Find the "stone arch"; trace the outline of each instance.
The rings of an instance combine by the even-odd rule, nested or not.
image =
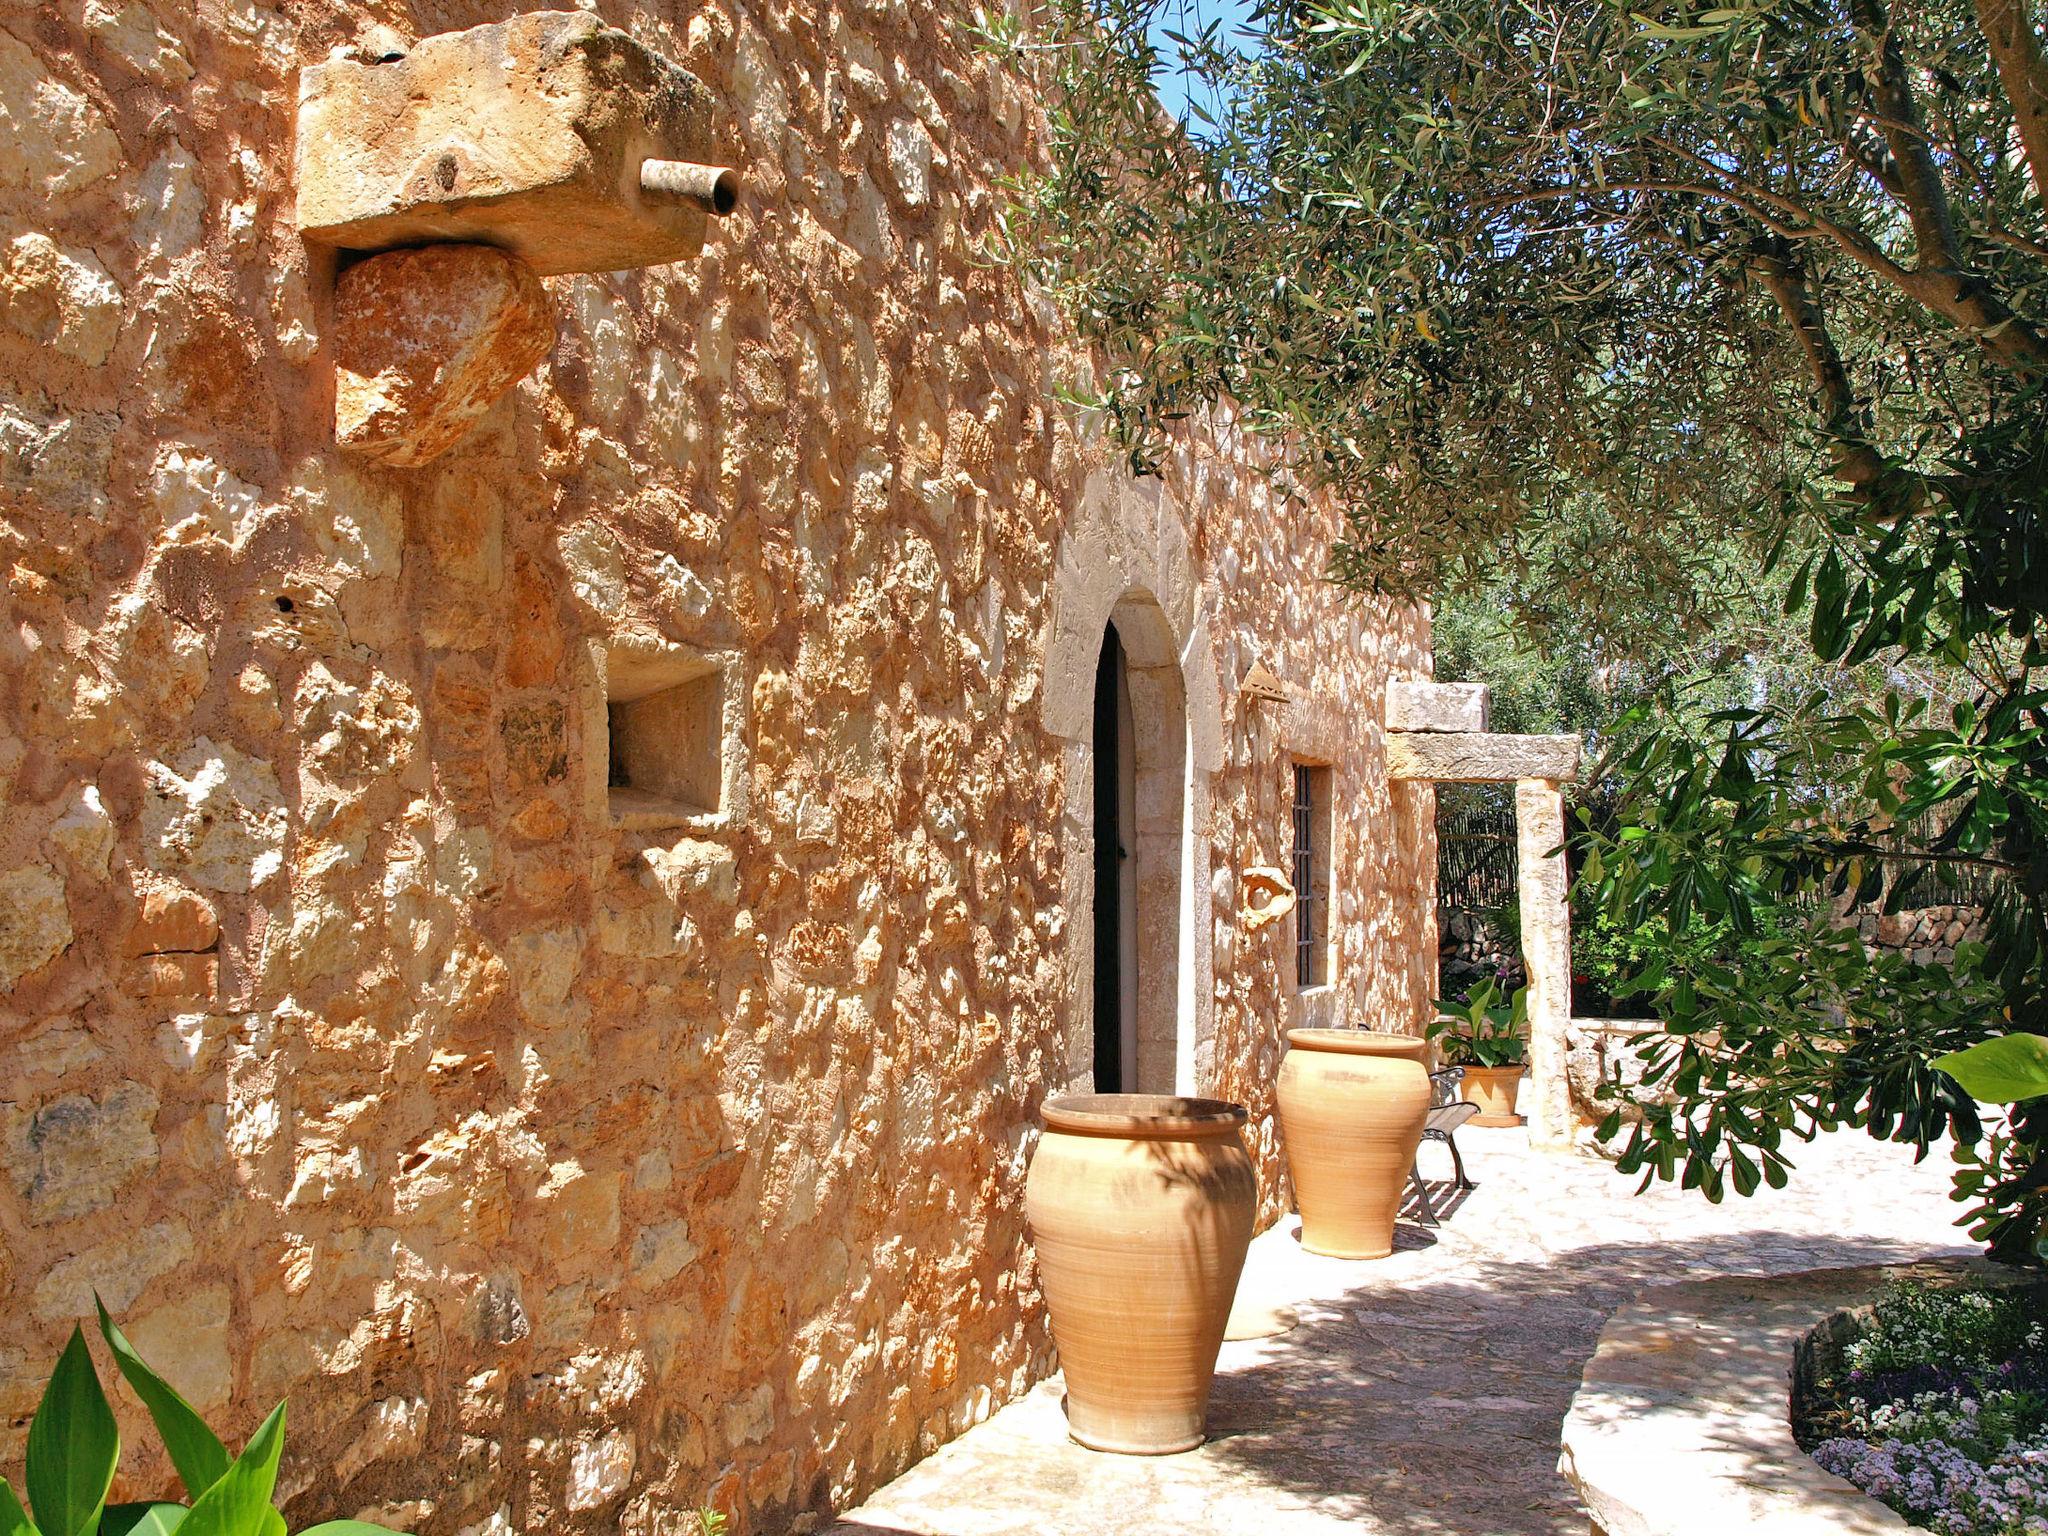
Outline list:
[[[1045,729],[1065,742],[1066,806],[1061,827],[1066,897],[1064,1013],[1068,1040],[1067,1089],[1092,1086],[1093,910],[1093,710],[1096,669],[1106,627],[1114,621],[1125,649],[1135,725],[1139,786],[1138,961],[1140,990],[1137,1086],[1145,1091],[1199,1092],[1207,1081],[1213,1032],[1210,809],[1210,777],[1224,762],[1223,712],[1206,607],[1197,583],[1180,508],[1161,482],[1099,469],[1086,482],[1080,505],[1063,532],[1055,559],[1042,700]]]

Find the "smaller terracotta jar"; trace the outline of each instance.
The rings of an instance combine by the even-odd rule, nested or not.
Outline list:
[[[1519,1086],[1526,1071],[1524,1064],[1494,1067],[1469,1066],[1464,1068],[1460,1084],[1461,1098],[1480,1107],[1480,1112],[1468,1123],[1480,1127],[1512,1127],[1524,1124],[1525,1120],[1516,1110]]]
[[[1139,1454],[1186,1451],[1202,1443],[1211,1380],[1255,1220],[1257,1179],[1239,1134],[1248,1112],[1224,1101],[1148,1095],[1108,1094],[1054,1099],[1042,1106],[1046,1130],[1034,1154],[1026,1185],[1026,1210],[1065,1384],[1069,1433],[1093,1449]]]
[[[1305,1250],[1355,1260],[1389,1255],[1399,1202],[1410,1175],[1432,1097],[1426,1066],[1429,1043],[1421,1037],[1350,1029],[1295,1029],[1286,1034],[1290,1046],[1277,1079],[1277,1101]]]

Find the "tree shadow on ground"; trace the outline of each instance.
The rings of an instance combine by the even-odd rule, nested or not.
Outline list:
[[[1199,1454],[1272,1490],[1286,1502],[1393,1536],[1583,1536],[1588,1518],[1556,1471],[1561,1424],[1606,1318],[1648,1286],[1734,1274],[1760,1275],[1924,1259],[1926,1246],[1766,1229],[1706,1237],[1598,1245],[1558,1253],[1537,1265],[1486,1259],[1450,1275],[1406,1285],[1370,1283],[1306,1313],[1297,1328],[1218,1372],[1210,1412],[1211,1441]],[[1757,1383],[1766,1397],[1784,1393],[1784,1379]]]

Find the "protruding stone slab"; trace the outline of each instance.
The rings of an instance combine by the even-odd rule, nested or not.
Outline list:
[[[377,64],[338,58],[303,70],[298,126],[298,225],[309,242],[358,251],[435,241],[489,243],[514,251],[540,274],[624,269],[692,257],[702,248],[708,200],[642,186],[642,165],[650,160],[694,163],[715,160],[713,99],[696,77],[585,12],[536,12],[424,40],[406,56]]]
[[[1387,685],[1384,722],[1388,731],[1456,733],[1483,733],[1489,729],[1490,689],[1487,684],[1391,680]]]
[[[1487,733],[1412,732],[1389,730],[1384,739],[1389,778],[1441,782],[1507,782],[1529,779],[1571,781],[1578,776],[1582,749],[1579,737],[1571,735],[1511,735]]]
[[[406,468],[427,463],[459,440],[495,402],[546,355],[553,343],[553,320],[544,289],[530,267],[503,251],[482,245],[440,245],[377,255],[346,270],[337,284],[335,307],[336,439],[341,447],[387,464]]]

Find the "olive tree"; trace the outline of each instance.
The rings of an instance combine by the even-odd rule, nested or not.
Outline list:
[[[1002,250],[1076,315],[1101,365],[1072,386],[1146,468],[1175,419],[1219,402],[1287,446],[1285,474],[1339,496],[1349,522],[1330,574],[1358,590],[1423,597],[1508,579],[1534,625],[1562,610],[1599,625],[1617,651],[1670,634],[1727,637],[1770,599],[1805,628],[1811,663],[1797,682],[1732,709],[1653,699],[1608,732],[1619,814],[1580,829],[1586,887],[1614,918],[1712,938],[1666,948],[1638,978],[1668,1026],[1643,1044],[1649,1091],[1619,1150],[1622,1166],[1719,1194],[1785,1178],[1788,1140],[1843,1123],[1926,1148],[1953,1135],[1979,1232],[2008,1256],[2034,1251],[2048,1204],[2048,1100],[2024,1100],[1993,1128],[1935,1058],[2001,1033],[2048,1028],[2048,239],[2048,62],[2029,0],[1262,0],[1247,37],[1184,27],[1167,46],[1211,108],[1177,124],[1157,104],[1153,0],[1052,0],[1025,23],[987,21],[988,39],[1039,70],[1048,122],[1037,155],[1018,177]],[[1939,967],[1868,952],[1839,922],[1843,905],[1896,897],[1910,868],[1988,879],[1988,938]]]

